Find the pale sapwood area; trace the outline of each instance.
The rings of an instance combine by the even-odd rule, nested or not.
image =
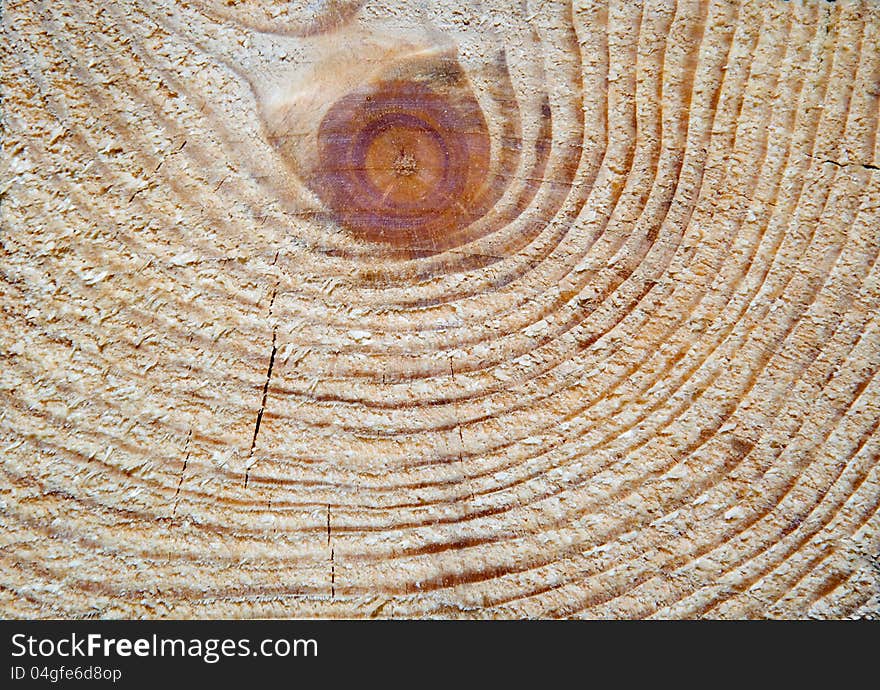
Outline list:
[[[481,2],[182,0],[5,0],[2,22],[3,148],[0,196],[0,612],[5,617],[561,617],[646,618],[876,617],[880,576],[880,283],[877,262],[880,245],[880,6],[877,2],[489,0]]]

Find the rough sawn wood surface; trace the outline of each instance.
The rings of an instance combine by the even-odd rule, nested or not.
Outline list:
[[[2,20],[3,149],[0,173],[0,611],[4,617],[871,617],[880,609],[880,268],[880,6],[877,2],[488,0],[480,2],[181,0],[6,0]]]

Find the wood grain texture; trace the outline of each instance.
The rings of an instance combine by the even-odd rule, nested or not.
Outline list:
[[[880,4],[875,2],[673,1],[478,2],[181,0],[6,0],[2,13],[3,139],[0,259],[0,613],[6,617],[872,617],[880,610],[880,268],[880,141]],[[409,219],[389,235],[395,213]]]

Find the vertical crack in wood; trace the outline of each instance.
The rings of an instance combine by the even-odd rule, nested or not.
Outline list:
[[[264,384],[260,408],[258,412],[254,427],[254,432],[246,464],[244,485],[246,489],[249,482],[249,477],[251,462],[255,449],[260,427],[266,404],[275,359],[277,352],[277,324],[273,326],[272,335],[272,347],[266,377]],[[267,311],[267,318],[271,321],[274,306],[280,282],[280,279],[276,279],[272,291]],[[280,249],[275,254],[271,263],[272,267],[276,264],[280,254]]]
[[[245,472],[245,480],[244,485],[246,489],[249,482],[250,462],[255,450],[256,445],[261,423],[265,408],[275,359],[277,352],[277,326],[273,330],[271,352],[266,377],[263,388],[261,405],[256,418],[253,436],[248,457],[248,465]]]
[[[331,545],[331,507],[329,503],[327,504],[326,523],[326,527],[327,547],[330,548],[330,577],[331,599],[335,597],[335,552]]]
[[[183,451],[184,455],[184,458],[176,489],[173,500],[172,515],[171,513],[172,520],[175,516],[179,501],[179,497],[190,454],[189,448],[192,436],[192,427],[190,427],[186,439]]]
[[[331,508],[329,503],[327,506],[326,534],[327,532],[327,544],[329,547],[331,540]]]

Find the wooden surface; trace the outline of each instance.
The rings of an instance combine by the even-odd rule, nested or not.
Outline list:
[[[880,284],[877,261],[880,244],[880,4],[873,2],[468,2],[187,0],[6,0],[3,12],[3,150],[0,201],[0,613],[5,617],[876,617],[880,577]]]

